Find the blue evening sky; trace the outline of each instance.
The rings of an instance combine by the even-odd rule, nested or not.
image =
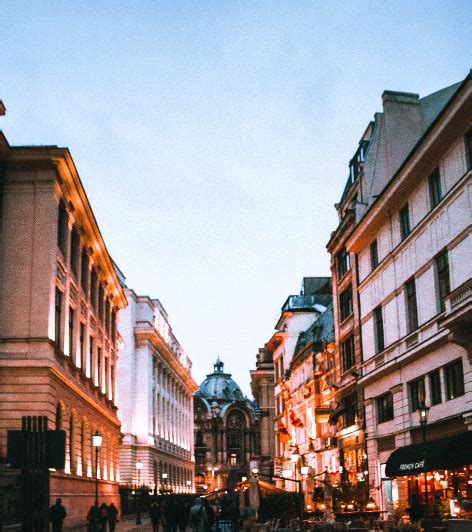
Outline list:
[[[249,393],[249,369],[254,368],[256,352],[270,337],[286,296],[299,292],[302,276],[329,275],[329,260],[325,246],[338,221],[333,204],[339,200],[347,175],[347,163],[374,112],[381,110],[381,93],[386,89],[416,92],[423,96],[464,78],[472,65],[472,2],[464,1],[237,1],[2,1],[1,8],[0,96],[8,109],[0,124],[11,144],[56,144],[70,148],[109,250],[136,292],[159,298],[168,312],[174,331],[194,362],[194,376],[199,384],[219,354],[245,393]]]

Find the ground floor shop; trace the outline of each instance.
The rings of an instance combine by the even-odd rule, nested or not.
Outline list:
[[[392,487],[403,494],[403,502],[407,504],[412,518],[421,517],[425,514],[468,518],[472,518],[472,431],[430,441],[408,445],[395,450],[390,456],[386,464],[385,470],[384,489],[388,486]],[[386,492],[386,496],[394,494]]]

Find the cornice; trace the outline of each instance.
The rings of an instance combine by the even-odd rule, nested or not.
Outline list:
[[[175,355],[164,340],[153,327],[136,327],[134,330],[136,341],[145,341],[149,342],[158,350],[160,354],[169,365],[177,374],[182,381],[184,382],[191,392],[196,392],[198,389],[198,385],[182,366],[175,356]]]

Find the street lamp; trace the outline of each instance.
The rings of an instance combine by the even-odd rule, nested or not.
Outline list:
[[[98,460],[99,450],[101,446],[102,442],[102,437],[98,430],[97,430],[93,436],[92,437],[92,444],[95,449],[96,478],[95,487],[95,504],[98,505],[98,469],[99,471]]]
[[[164,487],[164,491],[166,490],[167,480],[168,474],[166,473],[162,473],[162,478],[163,482],[162,483]]]
[[[303,476],[307,476],[309,473],[310,466],[304,465],[300,467],[300,471]]]
[[[419,406],[417,410],[420,424],[421,424],[423,445],[426,443],[427,436],[426,433],[426,429],[430,407],[423,403]],[[423,470],[424,468],[425,491],[425,518],[429,518],[429,512],[428,489],[427,471],[426,456],[426,449],[423,449],[424,453],[424,463]]]
[[[141,520],[140,507],[140,502],[141,494],[140,490],[141,482],[141,469],[143,468],[143,464],[138,458],[138,460],[135,465],[137,472],[138,476],[138,480],[137,484],[138,484],[136,492],[137,494],[136,516],[136,523],[137,525],[142,524]],[[138,494],[138,490],[139,492],[139,497]]]
[[[191,480],[187,480],[186,485],[187,483],[188,492],[190,492],[192,482]]]

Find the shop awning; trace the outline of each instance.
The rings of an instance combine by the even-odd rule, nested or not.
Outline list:
[[[414,444],[402,447],[394,451],[390,456],[386,464],[386,477],[393,477],[415,475],[427,471],[450,469],[454,469],[466,465],[472,464],[472,431],[462,433],[448,437],[433,440],[418,444]]]

